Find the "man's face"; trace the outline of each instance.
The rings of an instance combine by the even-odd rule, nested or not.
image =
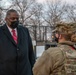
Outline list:
[[[15,12],[11,12],[10,15],[7,16],[6,19],[5,19],[8,26],[11,27],[12,22],[20,20],[19,19],[19,15]]]

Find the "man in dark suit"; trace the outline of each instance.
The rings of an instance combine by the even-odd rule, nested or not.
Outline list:
[[[11,9],[7,11],[5,21],[6,19],[6,24],[4,24],[4,25],[0,27],[0,75],[32,75],[32,68],[34,64],[35,60],[35,59],[33,51],[32,42],[27,28],[24,27],[19,25],[19,16],[16,10],[12,9]]]

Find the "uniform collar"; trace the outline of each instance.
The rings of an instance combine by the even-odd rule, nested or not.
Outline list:
[[[76,43],[69,41],[62,41],[64,42],[60,42],[59,44],[70,45],[74,45]]]

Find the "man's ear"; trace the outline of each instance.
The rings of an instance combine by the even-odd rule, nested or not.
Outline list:
[[[9,23],[8,19],[9,18],[5,17],[5,20],[7,24]]]

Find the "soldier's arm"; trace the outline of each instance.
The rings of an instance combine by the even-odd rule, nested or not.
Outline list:
[[[62,53],[60,51],[52,50],[50,52],[48,51],[44,51],[44,52],[41,57],[37,60],[33,68],[33,74],[36,75],[49,75],[56,69],[57,69],[58,66],[62,64],[63,59],[62,58]]]
[[[37,60],[33,68],[33,74],[36,75],[49,75],[50,71],[50,66],[49,66],[51,58],[49,61],[49,56],[47,52],[45,52],[47,51],[43,52],[42,56],[39,58]]]

